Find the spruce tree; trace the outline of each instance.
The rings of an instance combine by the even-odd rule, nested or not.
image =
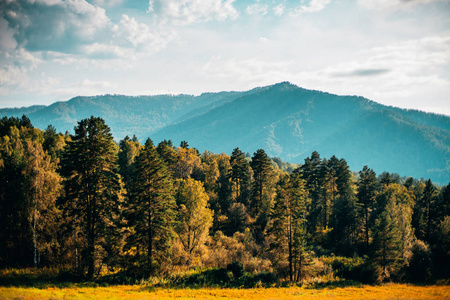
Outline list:
[[[232,153],[230,159],[230,169],[228,173],[228,177],[231,183],[231,187],[232,197],[235,201],[242,203],[246,206],[250,205],[249,204],[249,195],[251,179],[250,166],[248,162],[245,158],[244,154],[239,148],[235,148]]]
[[[267,197],[267,193],[265,193],[268,189],[270,180],[273,173],[271,162],[266,153],[263,149],[258,149],[254,154],[251,161],[250,165],[253,171],[253,175],[254,179],[252,200],[250,204],[250,212],[253,218],[260,214],[264,210],[268,208]],[[263,197],[266,196],[266,199]]]
[[[356,197],[352,185],[352,175],[345,160],[342,159],[337,162],[333,166],[336,178],[336,189],[337,195],[334,202],[330,223],[332,228],[330,235],[330,247],[336,251],[334,252],[344,255],[353,255],[355,252],[356,237],[358,233],[357,230],[357,210]],[[334,160],[330,159],[330,163]]]
[[[362,171],[359,172],[360,177],[357,186],[358,186],[357,191],[358,206],[359,218],[362,225],[363,233],[363,238],[362,238],[365,251],[368,251],[369,247],[370,237],[371,218],[371,214],[374,208],[376,196],[377,195],[378,183],[375,172],[371,169],[366,166],[364,166]]]
[[[63,201],[63,206],[66,224],[71,227],[75,240],[75,253],[80,246],[83,254],[82,265],[87,265],[87,278],[93,279],[95,270],[95,263],[98,258],[103,259],[96,248],[101,247],[101,243],[112,224],[112,220],[117,209],[117,200],[120,189],[119,178],[117,171],[117,148],[109,128],[102,119],[93,116],[88,119],[81,120],[75,128],[75,134],[66,147],[62,157],[62,173],[65,177],[64,185],[65,189],[65,197]]]
[[[269,249],[276,251],[278,257],[287,257],[289,268],[289,277],[290,281],[300,281],[303,277],[304,269],[308,262],[308,258],[306,227],[307,202],[308,200],[303,181],[297,174],[287,175],[281,178],[277,186],[277,194],[274,206],[270,216],[271,220],[268,232],[274,235],[274,242]]]
[[[141,248],[144,256],[146,274],[151,274],[154,270],[154,263],[159,264],[163,263],[171,246],[175,213],[175,202],[173,196],[173,184],[165,164],[160,158],[152,142],[148,139],[138,155],[134,164],[135,171],[132,183],[130,189],[130,202],[127,213],[129,226],[132,228],[132,232],[127,238],[126,250],[135,247],[136,251],[135,260],[137,260],[138,267],[142,267],[139,261]]]
[[[377,269],[377,281],[383,281],[389,278],[398,270],[401,257],[400,233],[394,220],[389,211],[385,210],[381,214],[375,221],[374,228],[374,235],[372,245],[372,251],[371,258]]]

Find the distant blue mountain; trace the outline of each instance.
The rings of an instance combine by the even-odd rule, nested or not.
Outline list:
[[[325,157],[336,156],[347,160],[352,170],[356,171],[367,165],[379,173],[385,171],[398,173],[402,176],[412,176],[416,178],[431,178],[435,183],[446,184],[450,181],[450,117],[417,111],[385,106],[361,97],[353,96],[339,96],[318,91],[309,90],[285,82],[274,85],[258,88],[245,92],[206,93],[199,96],[183,95],[174,96],[168,95],[135,97],[116,95],[89,97],[77,97],[65,102],[59,102],[51,105],[16,109],[0,109],[0,116],[20,116],[25,113],[36,127],[45,129],[50,123],[60,131],[72,131],[77,121],[92,115],[104,118],[117,140],[134,134],[143,141],[149,136],[156,143],[164,139],[170,139],[177,145],[184,140],[201,151],[208,150],[216,153],[225,152],[229,154],[235,146],[251,153],[262,147],[270,156],[294,163],[300,163],[315,150]]]

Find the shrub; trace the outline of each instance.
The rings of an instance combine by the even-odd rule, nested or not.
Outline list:
[[[228,264],[227,269],[227,270],[232,272],[234,278],[240,278],[244,273],[244,268],[242,263],[240,262],[235,261],[235,262]]]
[[[353,280],[358,281],[364,283],[368,283],[373,282],[374,278],[374,271],[370,264],[368,263],[366,259],[359,257],[355,257],[351,258],[347,257],[331,256],[333,257],[322,257],[321,260],[326,264],[332,265],[331,266],[335,276],[348,280]]]
[[[408,276],[411,281],[416,283],[421,282],[428,282],[431,278],[431,267],[432,265],[431,252],[429,249],[427,244],[420,240],[416,240],[412,247],[412,257],[409,265],[407,269]]]

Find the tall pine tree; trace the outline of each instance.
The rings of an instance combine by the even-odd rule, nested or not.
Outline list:
[[[277,251],[277,256],[282,259],[287,256],[289,271],[289,277],[290,281],[298,281],[302,279],[305,266],[307,265],[308,255],[306,239],[306,217],[308,200],[303,181],[297,174],[283,176],[277,186],[277,195],[275,201],[274,207],[270,215],[271,219],[269,233],[274,234],[274,242],[269,249]]]
[[[128,223],[132,228],[132,232],[127,238],[127,249],[135,247],[136,260],[139,268],[141,260],[145,262],[144,270],[151,274],[154,270],[154,264],[160,265],[167,257],[167,253],[170,249],[173,236],[173,231],[175,212],[175,202],[173,196],[173,184],[165,164],[160,158],[151,140],[148,139],[138,155],[134,164],[135,173],[130,190],[130,204],[128,208]],[[140,258],[141,250],[145,254],[143,259]]]
[[[81,120],[75,128],[75,134],[65,149],[62,159],[62,173],[65,177],[64,185],[65,189],[65,197],[63,206],[67,224],[71,227],[75,240],[75,245],[80,245],[82,249],[82,266],[87,265],[87,278],[93,279],[97,260],[102,260],[98,248],[102,246],[102,240],[107,238],[106,234],[113,225],[112,220],[116,211],[118,194],[120,189],[119,178],[117,171],[117,154],[118,150],[109,128],[102,119],[93,116],[88,119]],[[78,254],[78,246],[74,249]]]
[[[375,205],[375,201],[377,193],[378,187],[378,182],[376,177],[376,173],[371,169],[366,166],[364,166],[362,171],[359,172],[360,177],[357,186],[358,186],[357,191],[358,206],[359,218],[362,225],[363,233],[363,238],[362,236],[364,250],[368,252],[370,239],[371,215]]]

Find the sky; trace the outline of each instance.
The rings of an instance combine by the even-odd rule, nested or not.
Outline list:
[[[85,96],[109,94],[142,95],[167,94],[200,94],[204,92],[243,91],[284,81],[288,81],[301,87],[342,95],[359,95],[383,104],[450,115],[450,0],[161,0],[0,0],[0,108],[50,104],[80,95]]]

